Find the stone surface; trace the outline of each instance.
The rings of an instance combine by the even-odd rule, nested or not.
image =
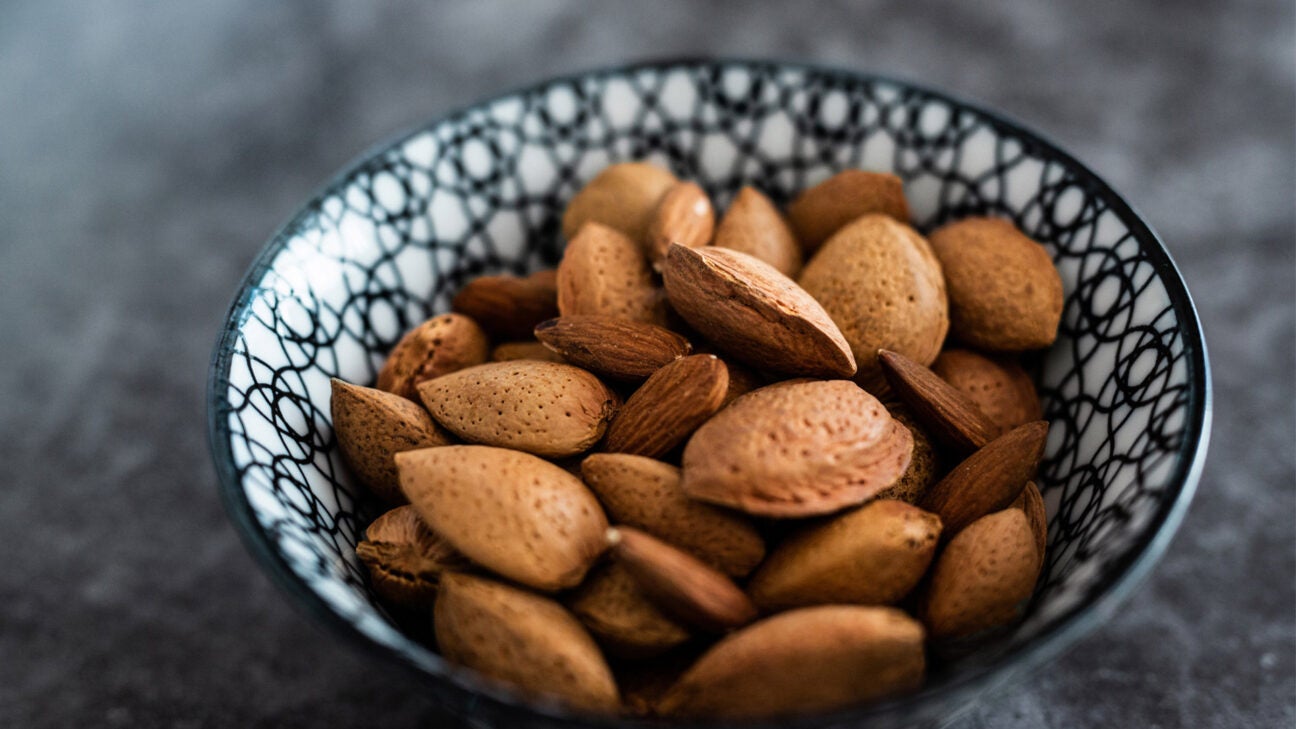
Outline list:
[[[1214,440],[1198,497],[1179,535],[1146,584],[1105,625],[1030,679],[984,698],[957,727],[1289,727],[1296,723],[1296,423],[1293,371],[1296,360],[1293,8],[1290,2],[1093,3],[839,4],[762,3],[746,6],[625,2],[263,3],[248,1],[164,4],[15,0],[0,7],[0,357],[0,529],[7,549],[0,589],[0,726],[318,727],[434,723],[440,718],[414,681],[325,634],[271,585],[240,544],[219,506],[205,438],[204,389],[209,353],[236,283],[265,238],[330,174],[376,141],[446,110],[549,75],[639,58],[702,53],[811,59],[916,79],[1002,110],[1053,137],[1128,195],[1162,234],[1197,298],[1211,349],[1217,395]]]

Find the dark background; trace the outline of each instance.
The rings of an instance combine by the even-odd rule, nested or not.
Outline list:
[[[1117,616],[1060,660],[980,704],[958,727],[1290,727],[1296,724],[1296,581],[1296,264],[1293,259],[1296,152],[1296,47],[1292,2],[733,3],[651,2],[295,2],[79,3],[9,0],[0,5],[0,540],[0,726],[326,727],[441,723],[416,682],[337,642],[289,604],[247,555],[219,506],[205,437],[204,386],[210,349],[241,275],[272,230],[331,173],[379,139],[453,108],[550,75],[648,57],[706,53],[814,60],[908,77],[996,107],[1051,136],[1124,192],[1162,234],[1197,300],[1209,342],[1216,390],[1215,432],[1199,495],[1166,558]]]

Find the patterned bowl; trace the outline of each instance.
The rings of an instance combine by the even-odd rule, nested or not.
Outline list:
[[[1065,285],[1066,302],[1058,342],[1037,364],[1038,384],[1052,426],[1040,479],[1050,518],[1048,561],[1026,619],[992,646],[934,670],[922,691],[889,702],[783,722],[779,726],[913,725],[945,722],[978,695],[1048,660],[1111,614],[1166,548],[1190,501],[1204,461],[1212,406],[1205,346],[1191,299],[1166,249],[1128,203],[1086,167],[1036,134],[987,110],[911,84],[860,73],[770,62],[678,61],[591,72],[551,81],[477,104],[383,144],[337,175],[273,237],[243,280],[214,353],[209,385],[210,437],[223,498],[234,524],[263,566],[294,600],[337,632],[426,677],[429,690],[446,709],[477,726],[628,726],[650,722],[579,716],[484,685],[403,632],[375,600],[352,549],[378,506],[355,488],[339,458],[329,419],[329,377],[371,383],[386,352],[405,329],[440,311],[464,282],[479,274],[553,266],[561,255],[560,217],[564,201],[609,162],[646,157],[702,184],[722,206],[746,182],[781,200],[845,167],[892,171],[904,179],[916,226],[924,230],[962,216],[987,213],[1008,216],[1052,253]]]

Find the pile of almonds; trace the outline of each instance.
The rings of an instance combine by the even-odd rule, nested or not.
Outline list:
[[[1062,308],[1061,280],[1045,250],[1003,219],[977,218],[949,223],[926,238],[910,226],[901,182],[891,175],[849,169],[803,192],[783,212],[753,187],[742,188],[718,223],[705,191],[647,163],[609,166],[574,197],[562,218],[568,245],[557,271],[482,277],[465,284],[451,308],[408,332],[389,355],[374,389],[333,380],[332,414],[340,449],[358,479],[395,508],[373,522],[357,549],[378,595],[399,614],[432,617],[436,644],[446,659],[529,695],[588,711],[690,717],[764,717],[837,708],[915,690],[923,682],[929,657],[968,644],[1017,619],[1041,572],[1048,527],[1035,475],[1048,432],[1032,382],[1015,357],[1054,342]]]

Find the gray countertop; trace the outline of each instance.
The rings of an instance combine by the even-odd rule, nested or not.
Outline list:
[[[1114,619],[1037,674],[982,701],[958,727],[1290,727],[1296,724],[1296,274],[1293,203],[1296,192],[1296,44],[1291,1],[911,3],[463,2],[389,4],[338,2],[79,3],[13,0],[0,6],[0,522],[6,554],[0,577],[0,726],[250,727],[441,724],[416,682],[335,641],[287,602],[245,552],[219,506],[205,438],[204,389],[209,351],[239,278],[268,235],[327,176],[378,139],[457,106],[551,74],[648,57],[707,54],[809,59],[913,78],[1003,110],[1051,136],[1127,194],[1162,234],[1197,299],[1213,359],[1217,409],[1212,447],[1197,499],[1167,557]]]

